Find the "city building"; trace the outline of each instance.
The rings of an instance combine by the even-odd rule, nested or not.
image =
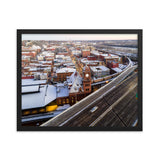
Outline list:
[[[45,73],[36,72],[34,75],[34,79],[37,80],[47,80],[48,76],[48,75],[49,74]]]
[[[90,67],[92,75],[93,76],[97,78],[109,75],[110,73],[110,69],[104,66],[93,66],[91,67]]]
[[[25,55],[23,56],[28,56],[32,57],[32,58],[36,56],[38,54],[34,51],[30,51],[28,52],[22,52],[22,56]]]
[[[72,76],[70,75],[76,71],[76,69],[72,68],[60,68],[62,69],[57,69],[56,71],[56,75],[58,76],[54,77],[54,81],[62,81],[60,82],[66,81],[67,76]]]
[[[100,61],[104,61],[104,55],[102,53],[95,50],[92,50],[91,53],[92,56],[96,57],[96,59]]]
[[[87,59],[90,60],[96,60],[98,59],[94,56],[88,56]]]
[[[83,58],[79,61],[85,66],[85,65],[90,66],[94,66],[103,65],[104,63],[104,61],[96,60],[88,60],[88,58]]]
[[[85,97],[82,82],[83,84],[82,79],[82,78],[76,70],[70,77],[67,77],[67,81],[68,87],[70,91],[69,92],[69,97],[70,103],[71,105],[75,103]]]
[[[119,67],[119,63],[113,60],[109,60],[111,61],[107,61],[107,67],[110,68],[115,68]]]
[[[89,56],[90,56],[90,50],[82,50],[82,57],[86,57],[85,58]]]
[[[105,61],[106,65],[108,61],[112,61],[119,62],[120,58],[119,56],[111,54],[103,54]]]
[[[61,83],[57,83],[56,86],[56,104],[60,106],[65,104],[69,104],[70,103],[69,98],[69,90],[67,84]]]
[[[91,93],[91,72],[89,67],[87,66],[86,65],[83,69],[83,88],[85,93]]]
[[[55,87],[51,85],[46,85],[45,82],[47,81],[35,81],[29,80],[31,81],[22,80],[22,114],[23,116],[33,114],[44,113],[50,111],[55,110],[56,106],[57,107],[56,103],[55,99],[56,101]],[[55,101],[54,106],[53,105],[49,105],[54,101]]]
[[[110,73],[111,74],[118,73],[122,72],[122,69],[115,67],[117,68],[111,68]]]

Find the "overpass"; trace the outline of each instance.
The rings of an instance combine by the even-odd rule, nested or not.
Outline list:
[[[82,100],[75,104],[71,107],[63,112],[57,116],[51,119],[45,123],[40,126],[63,126],[80,114],[92,105],[96,104],[96,103],[104,97],[110,92],[125,79],[138,67],[136,66],[132,66],[132,65],[130,62],[129,64],[123,72],[113,80],[109,83],[102,87],[98,90],[86,97]]]

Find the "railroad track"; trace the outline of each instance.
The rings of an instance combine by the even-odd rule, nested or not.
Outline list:
[[[84,110],[79,114],[66,123],[65,123],[61,126],[72,127],[81,127],[81,126],[85,127],[90,126],[91,123],[96,119],[104,112],[115,102],[125,93],[127,92],[130,87],[137,83],[137,74],[133,74],[133,75],[115,88],[113,89],[111,93],[109,93],[98,101],[98,102],[91,105],[85,110]],[[91,113],[91,109],[96,106],[97,107],[99,108],[93,113]]]
[[[137,112],[138,108],[137,103],[135,99],[136,91],[137,93],[137,88],[133,88],[135,89],[127,95],[122,101],[109,112],[104,116],[102,120],[95,124],[94,126],[103,127],[131,127],[137,118]]]
[[[102,87],[98,90],[86,97],[82,100],[71,107],[65,111],[61,114],[57,116],[56,117],[51,119],[45,123],[40,126],[62,126],[69,121],[75,117],[88,108],[88,106],[89,106],[93,104],[97,101],[103,97],[109,92],[115,88],[115,86],[125,79],[129,74],[135,70],[136,66],[132,67],[129,66],[125,71],[112,81],[108,84]]]

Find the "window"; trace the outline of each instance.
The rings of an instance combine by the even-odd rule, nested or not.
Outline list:
[[[45,112],[45,109],[43,108],[38,111],[40,112]]]
[[[86,89],[86,91],[89,91],[89,89]]]
[[[66,102],[67,103],[69,103],[69,99],[67,97]]]
[[[27,115],[30,114],[30,111],[25,111],[24,110],[23,115]]]
[[[61,99],[59,99],[59,104],[61,104]]]
[[[35,114],[37,113],[37,110],[34,110],[30,113]]]
[[[90,86],[90,84],[85,84],[85,86]]]

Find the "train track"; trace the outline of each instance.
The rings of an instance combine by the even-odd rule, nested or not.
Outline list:
[[[104,127],[131,127],[137,118],[138,115],[137,110],[138,110],[137,101],[135,99],[135,95],[137,91],[137,88],[134,88],[125,98],[109,112],[97,123],[93,126]]]
[[[127,76],[135,70],[136,66],[133,67],[129,66],[128,67],[122,74],[121,74],[113,80],[108,84],[102,87],[98,90],[86,97],[82,100],[71,107],[65,111],[61,114],[57,116],[56,117],[51,119],[45,123],[40,126],[62,126],[69,121],[75,117],[97,101],[103,97],[109,92],[115,88],[115,86],[125,79]]]
[[[129,89],[129,88],[137,83],[137,74],[133,74],[132,76],[119,85],[115,88],[113,90],[111,93],[109,93],[97,102],[91,105],[85,110],[76,116],[66,123],[62,123],[64,124],[60,126],[73,127],[81,127],[94,126],[96,125],[91,125],[97,118],[101,116],[104,112],[108,110],[110,106],[112,106],[122,95],[126,93],[130,95],[131,94],[127,93]],[[94,112],[92,114],[91,109],[96,106],[97,107],[99,108]],[[126,96],[124,96],[125,100],[125,102],[128,102],[128,100],[126,100]],[[110,112],[111,108],[110,110],[107,112]],[[120,105],[117,106],[121,106],[121,103]],[[123,103],[125,104],[124,101]],[[133,97],[132,95],[131,97]]]

